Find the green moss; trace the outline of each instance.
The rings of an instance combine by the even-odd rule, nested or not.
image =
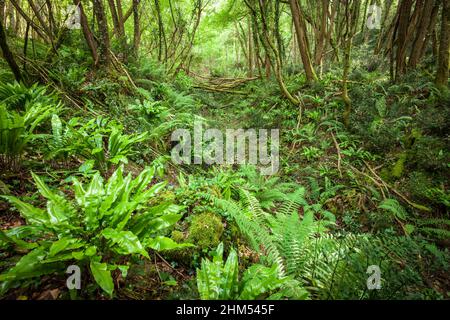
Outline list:
[[[178,243],[183,243],[185,240],[185,235],[180,231],[174,230],[171,235],[173,240]]]
[[[202,249],[207,248],[215,248],[219,243],[223,233],[224,229],[222,221],[220,217],[214,214],[210,213],[203,213],[194,217],[189,228],[189,232],[188,241],[194,244]]]
[[[395,178],[399,178],[403,175],[405,163],[407,158],[407,154],[405,153],[401,153],[403,154],[400,154],[399,158],[396,163],[392,169],[392,176]]]

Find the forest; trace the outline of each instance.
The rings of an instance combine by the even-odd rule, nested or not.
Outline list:
[[[450,0],[0,0],[0,300],[449,300],[450,291],[450,129],[449,59],[450,55]]]

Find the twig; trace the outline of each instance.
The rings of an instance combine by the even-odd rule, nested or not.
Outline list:
[[[138,88],[132,79],[130,75],[126,69],[123,65],[118,59],[114,53],[110,50],[109,50],[111,55],[114,59],[116,63],[120,66],[122,70],[125,74],[130,82],[134,88],[134,89],[138,91]]]
[[[338,157],[338,170],[341,178],[343,177],[341,167],[342,156],[340,147],[337,141],[333,132],[331,132],[332,137],[335,145]]]
[[[159,253],[155,251],[155,254],[169,267],[174,271],[180,275],[181,277],[185,278],[185,275],[183,274],[172,266],[172,265],[163,258]]]
[[[413,202],[397,190],[391,185],[383,180],[371,167],[366,161],[363,161],[364,163],[370,171],[385,187],[385,188],[390,190],[403,200],[405,202],[409,205],[417,209],[430,212],[431,210],[428,208],[422,205],[417,204]]]

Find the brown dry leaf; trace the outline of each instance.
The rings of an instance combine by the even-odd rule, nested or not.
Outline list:
[[[58,297],[60,293],[60,289],[55,289],[51,290],[47,290],[40,294],[37,300],[56,300]]]

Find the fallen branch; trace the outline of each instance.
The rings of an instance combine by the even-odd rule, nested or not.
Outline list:
[[[341,178],[343,177],[341,167],[342,156],[340,147],[337,141],[333,132],[331,132],[332,138],[334,142],[336,150],[338,157],[338,170]]]
[[[405,196],[402,194],[391,185],[386,182],[380,177],[377,174],[370,166],[365,160],[364,163],[374,176],[378,179],[388,188],[405,202],[409,205],[417,209],[424,211],[431,212],[431,209],[428,208],[422,205],[414,203]]]
[[[213,87],[201,85],[195,85],[194,88],[210,91],[224,93],[228,93],[241,95],[245,95],[248,93],[241,91],[236,91],[229,89],[224,89]]]

